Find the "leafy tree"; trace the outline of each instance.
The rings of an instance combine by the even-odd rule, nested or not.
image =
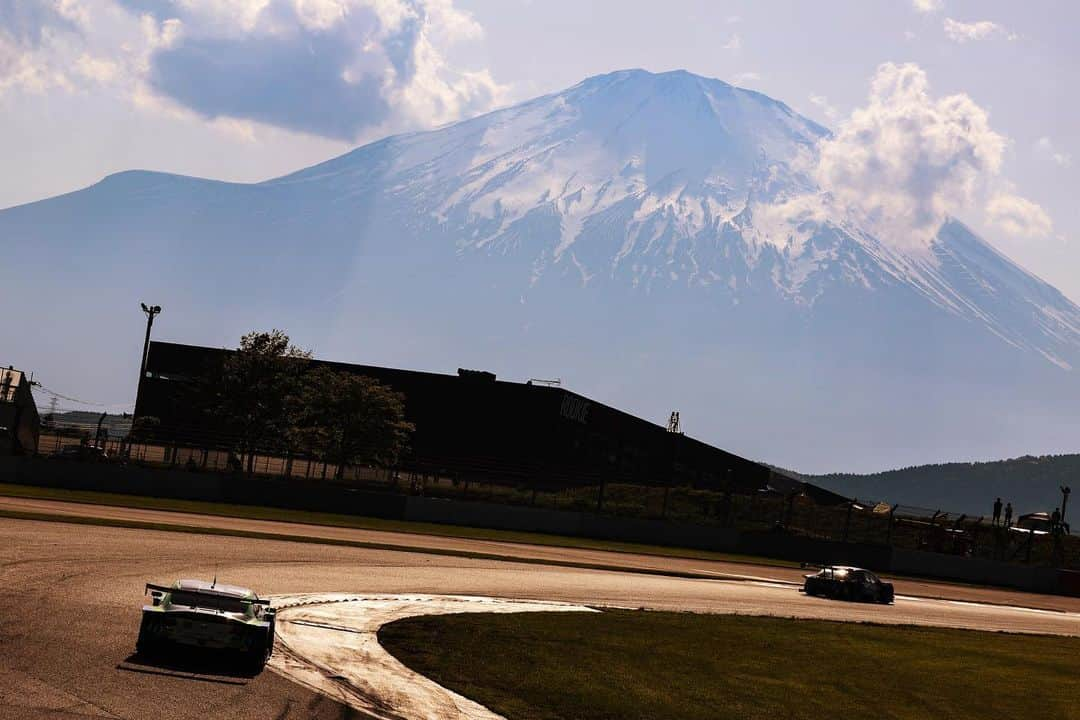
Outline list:
[[[275,329],[268,332],[251,332],[243,336],[237,351],[228,355],[212,380],[213,396],[209,409],[215,416],[215,421],[233,435],[236,451],[248,454],[248,473],[253,473],[254,451],[259,450],[269,451],[283,448],[294,424],[294,397],[301,389],[301,376],[311,357],[310,352],[301,350],[291,344],[289,337],[283,332]]]
[[[143,441],[152,437],[161,424],[160,418],[153,416],[142,416],[135,418],[131,425],[128,436],[132,441]]]
[[[342,478],[345,467],[362,462],[388,466],[396,465],[415,427],[405,419],[405,396],[372,378],[323,366],[305,373],[302,393],[296,398],[299,408],[294,436],[298,441],[320,452],[325,458],[338,465],[337,478]]]

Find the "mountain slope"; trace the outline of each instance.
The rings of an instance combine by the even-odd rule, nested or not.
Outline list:
[[[973,463],[953,463],[912,467],[865,475],[837,474],[809,476],[805,479],[846,495],[866,500],[877,500],[919,506],[933,510],[990,516],[995,498],[1012,503],[1017,514],[1060,508],[1062,498],[1061,487],[1075,485],[1075,479],[1080,473],[1080,454],[1036,457],[1028,456],[996,461]]]
[[[659,421],[677,406],[697,437],[765,460],[800,467],[869,467],[937,459],[1065,450],[1080,428],[1073,406],[1080,397],[1080,309],[1057,291],[1015,265],[955,220],[947,223],[930,244],[913,249],[889,245],[842,213],[792,214],[784,208],[819,191],[801,169],[827,131],[766,96],[681,72],[623,71],[586,80],[571,89],[433,131],[392,137],[265,184],[241,185],[143,172],[117,174],[83,191],[0,212],[0,240],[27,264],[0,270],[5,286],[35,298],[34,309],[11,322],[27,352],[20,365],[62,378],[72,388],[98,387],[110,401],[131,398],[140,337],[135,302],[146,298],[167,307],[157,327],[169,339],[227,345],[251,327],[283,326],[322,356],[440,370],[463,366],[487,367],[514,378],[561,376],[577,389]],[[85,359],[76,370],[58,354],[77,346]]]

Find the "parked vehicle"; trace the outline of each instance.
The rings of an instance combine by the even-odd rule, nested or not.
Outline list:
[[[182,648],[189,648],[233,654],[249,668],[258,672],[272,655],[275,632],[275,610],[248,588],[198,580],[179,580],[169,587],[147,584],[145,590],[151,594],[152,605],[142,607],[142,620],[136,647],[137,653],[147,655],[162,654]]]
[[[1035,512],[1022,515],[1018,518],[1015,524],[1009,528],[1017,532],[1031,533],[1037,535],[1044,535],[1050,533],[1052,528],[1051,514],[1047,512]]]
[[[894,601],[894,588],[891,583],[882,581],[872,571],[848,566],[822,566],[818,572],[805,575],[802,591],[809,596],[822,596],[837,599],[888,604]]]

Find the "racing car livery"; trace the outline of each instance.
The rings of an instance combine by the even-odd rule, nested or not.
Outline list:
[[[269,601],[261,599],[250,589],[213,582],[186,579],[177,581],[170,587],[147,584],[144,592],[151,593],[152,605],[142,607],[142,619],[136,649],[139,654],[159,654],[170,647],[199,648],[236,654],[250,667],[260,670],[272,654],[275,632],[275,610],[269,607]]]
[[[891,583],[881,581],[872,571],[848,566],[822,566],[818,572],[804,576],[803,592],[809,596],[823,596],[838,599],[888,604],[894,600],[894,589]]]

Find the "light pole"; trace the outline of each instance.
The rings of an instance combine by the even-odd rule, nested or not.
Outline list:
[[[1061,523],[1065,523],[1065,516],[1067,503],[1072,489],[1068,486],[1059,486],[1063,497],[1062,502],[1060,519]]]
[[[148,350],[152,327],[155,316],[163,310],[160,306],[149,306],[144,303],[140,303],[142,309],[147,317],[147,321],[145,337],[140,369],[140,384],[146,372],[146,368],[148,357]]]
[[[160,305],[149,306],[144,303],[140,303],[141,307],[147,318],[146,330],[144,344],[140,366],[140,375],[137,387],[137,398],[146,374],[148,356],[149,344],[153,322],[156,315],[163,311]]]

